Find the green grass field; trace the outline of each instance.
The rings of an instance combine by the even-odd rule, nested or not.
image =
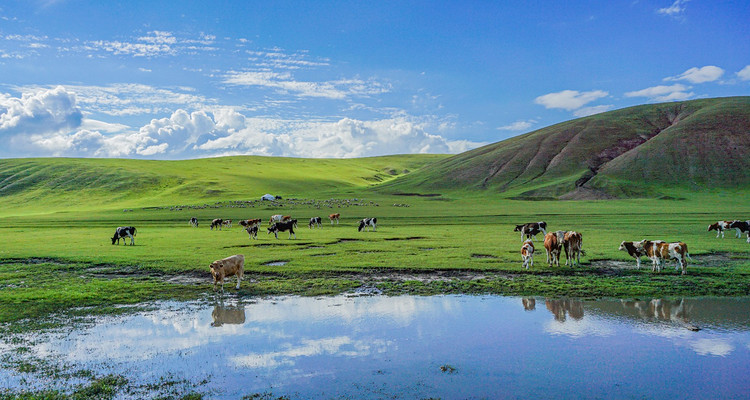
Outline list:
[[[52,169],[57,174],[67,170],[104,171],[121,164],[127,165],[114,176],[101,175],[78,192],[75,184],[51,183],[48,175],[41,175],[23,191],[6,192],[0,202],[0,322],[26,321],[22,324],[5,325],[8,330],[34,327],[38,317],[65,310],[95,314],[115,312],[113,306],[164,298],[193,299],[213,291],[208,265],[213,260],[236,254],[246,255],[246,279],[238,294],[244,296],[283,294],[336,294],[363,286],[375,286],[387,293],[483,293],[591,297],[640,297],[661,296],[750,295],[750,244],[728,232],[725,239],[715,239],[715,232],[706,232],[707,224],[723,219],[750,217],[750,196],[729,191],[680,193],[681,200],[552,201],[515,201],[480,192],[453,189],[436,196],[394,195],[372,182],[385,181],[442,157],[398,156],[355,160],[292,160],[249,157],[171,162],[103,160],[0,160],[0,171]],[[539,236],[534,268],[526,272],[520,265],[520,235],[513,231],[514,224],[545,220],[551,230],[576,230],[583,234],[586,254],[581,267],[547,267]],[[617,249],[621,241],[647,238],[686,242],[694,259],[683,277],[670,267],[659,273],[632,268],[636,262]],[[240,227],[211,232],[208,222],[214,218],[267,218],[273,214],[288,214],[300,220],[296,240],[281,232],[277,240],[262,227],[257,240],[251,240]],[[110,240],[117,226],[137,226],[136,246],[112,246]],[[357,232],[356,221],[373,215],[379,219],[377,232]],[[167,178],[138,183],[119,184],[122,176],[137,177],[150,174]],[[268,192],[284,196],[280,202],[261,202],[256,199]],[[324,217],[323,227],[309,230],[306,221],[313,216]],[[325,216],[336,211],[342,214],[340,224],[332,227]],[[216,194],[205,188],[185,190],[213,182]],[[195,215],[202,225],[190,228],[188,220]],[[225,293],[235,294],[232,277]],[[116,200],[106,200],[108,189]],[[263,164],[247,170],[257,160]]]

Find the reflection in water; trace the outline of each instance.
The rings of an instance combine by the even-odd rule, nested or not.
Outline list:
[[[213,321],[210,326],[219,327],[225,324],[245,324],[245,313],[244,306],[224,306],[223,301],[219,304],[215,305],[211,315]]]
[[[490,296],[379,297],[340,297],[309,298],[287,297],[255,300],[250,304],[156,302],[152,311],[105,318],[93,325],[29,340],[7,341],[0,349],[92,371],[97,375],[124,374],[128,380],[143,387],[166,376],[201,383],[200,392],[208,393],[210,398],[233,399],[264,391],[297,399],[355,398],[359,399],[394,398],[740,398],[750,392],[750,322],[748,314],[750,299],[657,299],[646,301],[544,299],[546,310],[536,311],[536,297],[517,298]],[[17,374],[0,368],[0,387],[30,389],[29,381],[47,389],[51,381]],[[664,370],[680,369],[680,378],[665,386]],[[439,369],[449,364],[459,372],[448,376]],[[700,333],[684,329],[691,325],[702,327]],[[16,346],[28,346],[27,352],[13,352]],[[148,398],[154,395],[133,394],[131,398]]]
[[[577,321],[583,319],[584,313],[583,302],[579,300],[566,299],[554,300],[546,299],[545,302],[546,308],[553,314],[556,321],[565,322],[566,318],[566,314]]]

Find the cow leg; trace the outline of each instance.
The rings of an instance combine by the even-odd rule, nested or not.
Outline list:
[[[637,263],[637,268],[639,271],[641,264],[641,262],[640,257],[639,255],[636,259]]]

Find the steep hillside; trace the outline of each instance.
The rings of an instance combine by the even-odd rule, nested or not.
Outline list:
[[[8,211],[34,213],[47,212],[56,210],[118,208],[154,205],[190,204],[226,200],[256,198],[265,193],[271,193],[289,197],[329,195],[388,181],[417,169],[424,165],[446,157],[442,155],[402,155],[354,159],[307,159],[245,156],[176,161],[162,161],[111,159],[73,159],[57,158],[35,159],[0,159],[0,215]]]
[[[380,189],[393,192],[404,191],[428,192],[463,189],[502,193],[507,197],[538,199],[546,198],[579,199],[622,197],[658,197],[664,195],[666,189],[699,190],[722,188],[733,189],[750,186],[750,97],[733,97],[637,106],[595,115],[558,124],[448,158],[419,171],[384,185]]]

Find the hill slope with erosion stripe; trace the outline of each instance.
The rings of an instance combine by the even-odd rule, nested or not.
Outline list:
[[[135,160],[121,159],[77,159],[55,158],[31,159],[0,159],[0,214],[36,214],[62,210],[110,209],[172,204],[188,204],[239,199],[257,198],[266,193],[291,197],[330,195],[391,180],[447,156],[443,155],[399,155],[353,159],[308,159],[273,157],[243,156],[174,161]]]
[[[444,159],[427,168],[385,184],[377,189],[389,192],[410,191],[424,193],[465,189],[495,193],[503,193],[504,197],[523,199],[583,199],[645,197],[654,198],[683,191],[744,188],[750,186],[750,97],[730,97],[638,106],[599,114],[561,123]]]

